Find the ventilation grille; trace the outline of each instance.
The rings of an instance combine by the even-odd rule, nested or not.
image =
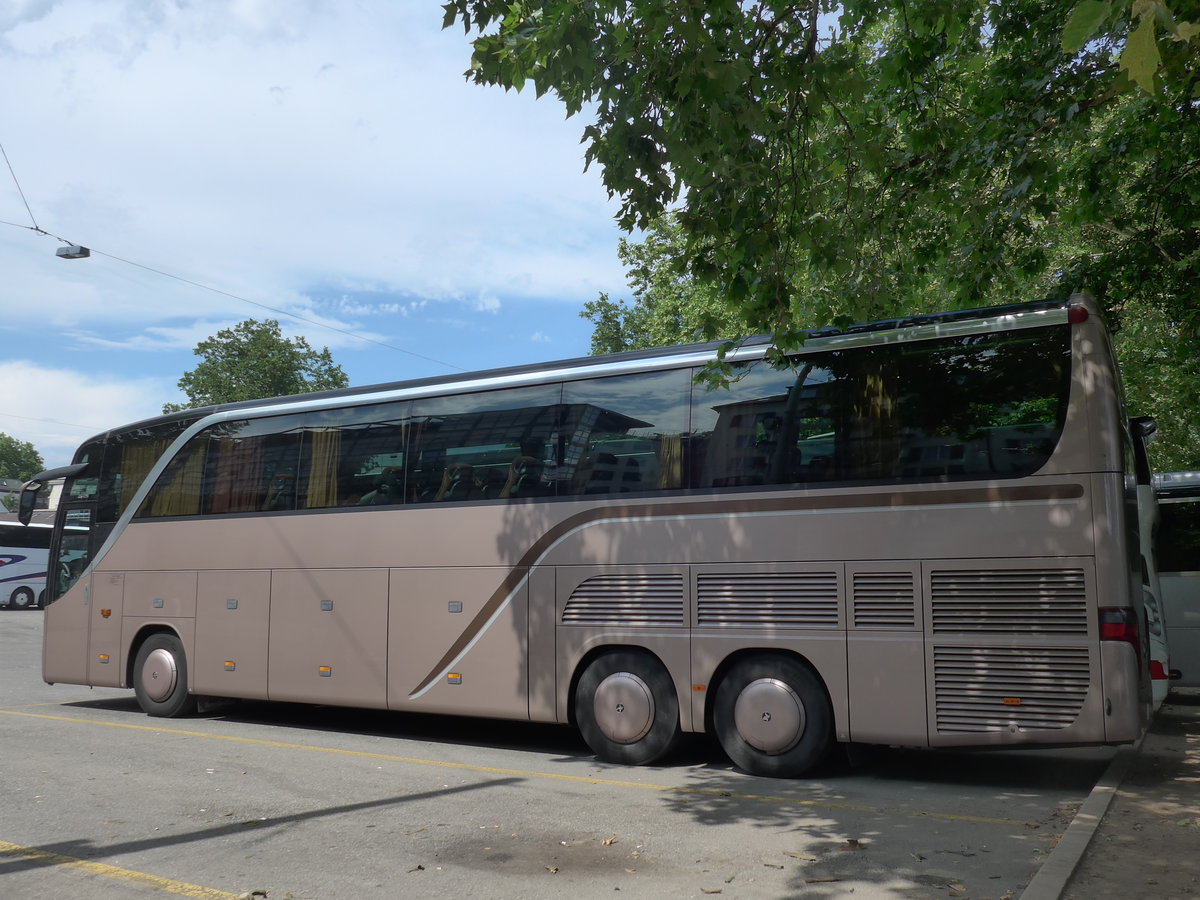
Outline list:
[[[1075,721],[1085,701],[1090,681],[1089,658],[1087,648],[1053,648],[1034,650],[994,648],[934,647],[936,729],[939,734],[963,734],[1008,731],[1014,727],[1026,731],[1046,731],[1064,729]]]
[[[932,572],[931,579],[932,626],[934,632],[971,632],[1035,634],[1086,634],[1088,629],[1087,601],[1084,574],[1081,569],[1013,570]]]
[[[679,626],[685,624],[683,578],[679,573],[661,574],[619,574],[592,576],[575,588],[567,602],[562,617],[563,624],[582,625],[666,625]]]
[[[913,630],[917,624],[915,579],[912,572],[855,572],[852,579],[852,589],[853,621],[855,628]]]
[[[697,578],[698,625],[712,626],[837,627],[839,622],[838,577],[836,572],[776,573],[700,574]]]

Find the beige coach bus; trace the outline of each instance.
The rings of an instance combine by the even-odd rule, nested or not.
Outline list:
[[[71,466],[40,474],[22,498],[31,502],[40,481],[65,476],[45,619],[44,680],[132,688],[147,714],[173,717],[193,710],[196,696],[261,699],[574,724],[601,760],[639,765],[663,758],[683,732],[713,732],[735,765],[756,775],[801,776],[840,741],[939,747],[1131,742],[1143,732],[1150,700],[1130,431],[1106,330],[1090,300],[1076,298],[906,319],[814,333],[782,368],[768,362],[766,341],[746,341],[728,353],[729,388],[709,391],[695,379],[721,345],[692,345],[199,409],[116,428],[84,443]]]

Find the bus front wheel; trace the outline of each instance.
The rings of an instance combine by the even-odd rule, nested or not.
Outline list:
[[[645,651],[627,650],[608,653],[591,662],[577,683],[575,698],[576,716],[580,732],[591,749],[604,761],[628,765],[645,765],[660,759],[673,749],[680,736],[678,699],[674,684],[665,668],[657,658]]]
[[[196,709],[196,698],[189,694],[187,688],[187,664],[182,642],[174,634],[159,633],[150,636],[141,646],[136,656],[133,673],[135,695],[143,711],[149,715],[160,717],[177,717],[189,714]]]
[[[34,598],[34,593],[29,587],[21,587],[12,592],[10,599],[10,608],[21,609],[29,608],[33,604]]]
[[[799,777],[826,758],[833,745],[833,713],[828,696],[819,678],[809,667],[792,657],[772,654],[749,657],[736,662],[718,686],[713,709],[713,723],[719,740],[727,755],[738,767],[751,774],[772,777]]]

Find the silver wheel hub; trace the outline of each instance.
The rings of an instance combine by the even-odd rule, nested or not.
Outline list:
[[[734,719],[737,732],[746,743],[769,755],[778,755],[789,751],[799,743],[804,733],[806,718],[803,702],[796,692],[785,682],[771,678],[760,678],[746,685],[735,702]]]
[[[593,707],[594,717],[603,734],[611,741],[621,744],[631,744],[643,738],[651,729],[655,715],[655,704],[650,689],[639,676],[627,672],[618,672],[606,677],[598,686],[595,693]]]
[[[147,696],[157,702],[161,702],[171,695],[177,683],[178,671],[175,656],[166,650],[160,648],[152,651],[144,662],[141,674],[141,684]]]

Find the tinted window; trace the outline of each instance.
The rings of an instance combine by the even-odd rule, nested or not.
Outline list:
[[[111,435],[104,444],[102,465],[99,474],[99,483],[95,496],[100,506],[97,512],[97,523],[114,523],[130,503],[149,471],[180,433],[196,420],[192,418],[149,427],[133,429]],[[78,478],[71,488],[73,495],[81,486]],[[94,458],[101,460],[99,453]]]
[[[1161,501],[1159,506],[1161,515],[1157,543],[1155,548],[1159,572],[1200,571],[1200,497],[1189,501],[1179,502]]]
[[[559,492],[572,495],[606,495],[672,489],[685,486],[683,451],[683,440],[688,431],[691,373],[688,369],[566,382],[563,392],[566,421],[563,431],[565,437],[564,470]]]
[[[562,466],[561,389],[557,384],[415,400],[410,472],[412,502],[434,502],[505,499],[510,500],[556,495]]]
[[[283,511],[331,507],[371,502],[403,503],[404,462],[407,437],[407,402],[354,407],[216,424],[199,433],[168,465],[137,514],[144,517]]]
[[[50,543],[51,529],[40,525],[6,525],[0,525],[0,546],[24,549],[47,549]]]
[[[776,370],[763,361],[734,368],[735,381],[727,391],[697,391],[690,435],[699,487],[712,487],[867,480],[916,481],[935,479],[1017,477],[1034,472],[1047,461],[1061,434],[1069,391],[1069,333],[1064,327],[875,346],[797,356],[790,369]]]

